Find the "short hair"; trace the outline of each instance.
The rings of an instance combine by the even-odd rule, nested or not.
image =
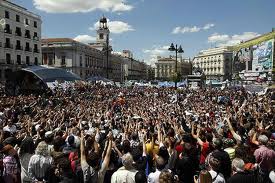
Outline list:
[[[144,171],[138,171],[135,175],[135,182],[138,183],[147,183],[147,179],[146,175]]]
[[[127,153],[123,155],[122,158],[122,162],[123,166],[127,169],[130,169],[132,167],[133,163],[133,158],[131,154],[129,153]]]
[[[217,172],[220,168],[221,163],[220,160],[219,160],[216,158],[210,155],[209,162],[209,164],[212,169]]]
[[[223,145],[223,141],[219,138],[214,138],[213,140],[213,144],[216,150],[217,149],[221,149]]]
[[[162,170],[164,169],[166,164],[165,163],[165,159],[164,161],[163,157],[159,156],[156,158],[156,168],[161,171]]]
[[[242,172],[244,169],[245,164],[243,160],[239,158],[235,158],[234,160],[233,158],[232,165],[232,169],[237,172]]]
[[[159,176],[159,183],[173,183],[173,175],[167,170],[165,170],[161,172]]]
[[[268,138],[266,135],[261,135],[258,137],[258,142],[259,140],[260,144],[266,145],[267,144],[269,139]]]

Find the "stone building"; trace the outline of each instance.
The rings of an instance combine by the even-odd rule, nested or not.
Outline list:
[[[9,73],[16,70],[29,65],[36,65],[41,64],[41,17],[29,11],[25,8],[15,4],[9,1],[3,0],[0,3],[0,81],[5,81]]]

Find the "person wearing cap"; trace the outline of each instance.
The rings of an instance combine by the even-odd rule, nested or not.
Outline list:
[[[231,161],[235,158],[235,154],[234,141],[233,139],[228,138],[224,140],[224,147],[225,147],[224,151],[227,152],[231,160]]]

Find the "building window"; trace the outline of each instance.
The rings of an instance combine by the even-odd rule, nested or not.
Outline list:
[[[80,67],[82,67],[82,56],[80,56]]]
[[[30,39],[31,38],[30,33],[30,31],[29,30],[25,30],[25,38],[29,38]]]
[[[34,34],[33,39],[38,40],[38,36],[37,32],[34,32]]]
[[[37,23],[38,22],[34,21],[34,27],[37,28]]]
[[[6,62],[7,64],[11,64],[11,55],[8,53],[6,53]]]
[[[37,44],[34,44],[34,52],[39,53],[38,47]]]
[[[16,22],[20,22],[20,16],[18,15],[16,15]]]
[[[10,15],[9,17],[9,11],[5,11],[5,18],[9,19]]]
[[[30,65],[30,57],[28,56],[26,56],[26,65]]]
[[[29,25],[29,21],[26,17],[25,21],[25,25]]]
[[[36,56],[35,59],[34,64],[37,65],[38,65],[38,58]]]
[[[17,64],[20,65],[21,65],[21,55],[17,55]]]
[[[62,56],[61,61],[61,65],[64,66],[66,65],[66,56]]]
[[[30,44],[27,42],[26,41],[25,51],[30,51]]]
[[[104,38],[104,34],[102,33],[100,33],[99,36],[100,39],[103,39]]]
[[[22,50],[21,44],[20,40],[16,40],[16,50]]]
[[[16,36],[22,36],[21,28],[20,27],[16,27],[16,31],[15,32]]]
[[[9,34],[13,33],[12,32],[10,28],[10,25],[9,24],[5,24],[5,27],[4,32]]]

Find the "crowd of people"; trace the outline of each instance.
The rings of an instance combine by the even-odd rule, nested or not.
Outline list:
[[[149,87],[133,88],[122,88],[110,86],[91,85],[83,83],[65,90],[57,89],[50,95],[7,96],[1,95],[0,100],[0,182],[7,183],[24,183],[41,182],[54,183],[58,182],[67,183],[175,183],[179,182],[188,183],[264,183],[275,182],[275,93],[270,91],[263,95],[258,95],[248,92],[242,88],[226,88],[222,90],[209,88],[193,90],[187,88],[179,90],[171,88],[153,88]]]

